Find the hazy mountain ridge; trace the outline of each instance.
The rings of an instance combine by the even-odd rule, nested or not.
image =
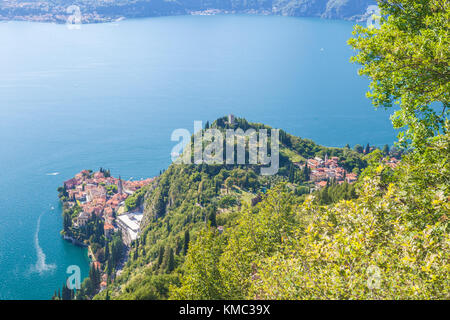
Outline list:
[[[66,9],[72,5],[77,5],[80,9],[83,23],[107,22],[123,18],[132,18],[175,15],[198,14],[242,13],[310,17],[318,17],[330,19],[340,19],[360,21],[364,19],[366,10],[369,5],[377,3],[373,0],[180,0],[176,1],[164,0],[105,0],[101,1],[95,0],[5,0],[0,3],[0,20],[20,20],[65,23],[70,15]]]

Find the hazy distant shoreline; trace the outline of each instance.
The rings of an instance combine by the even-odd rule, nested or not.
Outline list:
[[[69,1],[62,0],[58,3],[42,1],[32,2],[5,0],[0,5],[0,21],[19,21],[46,22],[64,24],[71,19],[82,24],[105,23],[119,21],[125,19],[143,18],[169,16],[190,15],[241,14],[307,17],[356,21],[361,21],[367,19],[366,12],[367,6],[375,1],[369,0],[361,1],[351,0],[344,5],[331,4],[324,5],[308,0],[292,0],[287,4],[281,4],[273,0],[273,5],[265,5],[250,7],[244,4],[237,6],[227,6],[227,1],[225,0],[219,8],[204,8],[186,3],[182,1],[176,3],[139,1],[132,3],[123,3],[119,0],[115,0],[107,4],[99,5],[86,0],[73,3]],[[76,8],[69,9],[74,4]],[[78,20],[73,19],[76,15]]]

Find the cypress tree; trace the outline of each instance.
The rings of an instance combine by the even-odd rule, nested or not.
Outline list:
[[[213,227],[217,227],[216,217],[216,213],[214,209],[212,211],[211,209],[209,216],[209,220],[212,228]]]
[[[158,263],[157,261],[158,268],[162,263],[164,255],[164,252],[165,250],[163,246],[161,246],[160,249],[158,256]]]
[[[105,247],[105,260],[108,260],[110,255],[109,246],[108,242]]]
[[[172,272],[175,268],[175,262],[173,250],[174,249],[170,248],[168,258],[167,267],[167,271],[168,273]]]
[[[183,255],[186,255],[187,254],[190,238],[189,230],[187,230],[185,231],[184,240]]]
[[[389,153],[389,146],[386,144],[385,144],[382,151],[385,156],[387,156]]]

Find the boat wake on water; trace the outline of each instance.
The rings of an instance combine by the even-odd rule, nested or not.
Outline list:
[[[37,257],[37,259],[36,263],[31,269],[32,272],[36,272],[40,274],[42,274],[46,272],[52,271],[56,269],[56,265],[54,264],[46,264],[46,256],[39,244],[39,235],[40,225],[42,214],[41,214],[38,219],[36,231],[34,240]]]
[[[59,172],[54,172],[52,173],[46,173],[46,175],[50,176],[54,176],[59,175]]]

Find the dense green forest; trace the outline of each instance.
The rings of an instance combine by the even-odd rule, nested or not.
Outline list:
[[[141,236],[132,246],[129,259],[120,276],[95,298],[100,299],[397,299],[449,299],[450,245],[448,216],[450,211],[450,140],[448,114],[450,87],[449,59],[449,36],[450,6],[448,1],[420,1],[378,1],[383,13],[380,29],[357,26],[349,43],[356,51],[353,61],[361,65],[360,74],[368,76],[372,82],[368,96],[376,107],[389,108],[396,105],[392,119],[394,127],[401,130],[396,149],[384,148],[361,154],[361,148],[326,148],[284,132],[280,133],[281,149],[280,170],[277,176],[260,176],[255,166],[172,165],[158,178],[157,187],[144,195],[145,223]],[[330,180],[322,190],[311,193],[304,172],[292,165],[307,158],[326,154],[339,157],[349,171],[362,172],[355,185],[338,185]],[[407,149],[397,166],[390,166],[385,162],[386,153]],[[237,119],[237,126],[263,128],[263,124],[252,124],[243,119]],[[211,126],[223,129],[227,126],[224,118],[214,122]]]

